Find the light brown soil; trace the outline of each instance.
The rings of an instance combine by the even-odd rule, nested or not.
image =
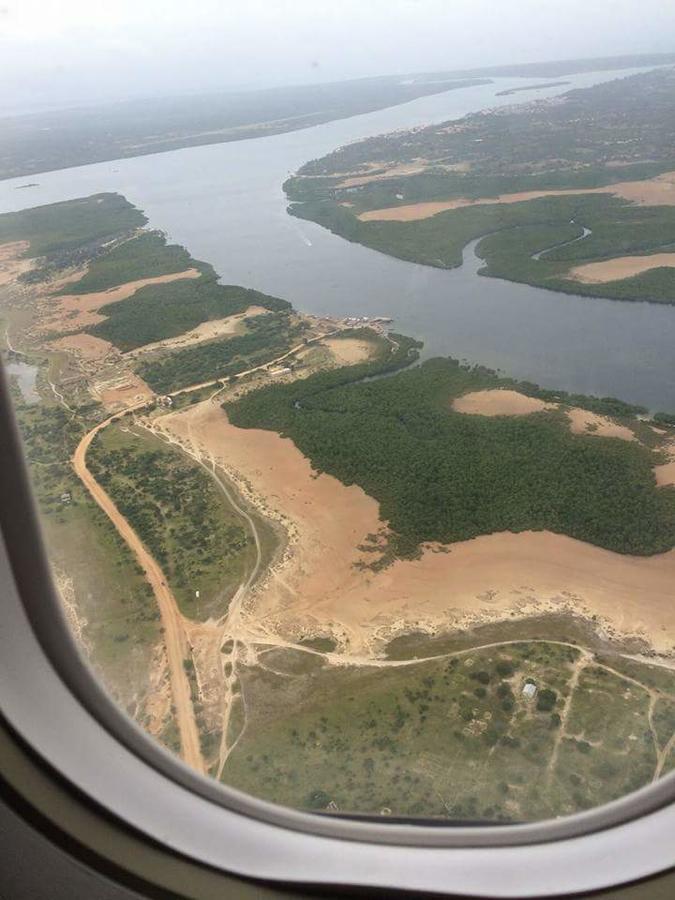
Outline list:
[[[351,365],[365,361],[370,358],[373,352],[373,344],[368,341],[355,338],[349,338],[335,339],[326,339],[323,343],[329,349],[338,365]]]
[[[579,408],[574,408],[567,411],[567,415],[570,420],[570,430],[576,434],[592,434],[604,437],[612,437],[627,441],[633,441],[638,440],[630,428],[617,424],[607,417]]]
[[[654,472],[658,486],[666,486],[670,485],[675,486],[675,441],[672,441],[668,446],[666,451],[670,457],[670,461],[654,467]]]
[[[0,287],[14,282],[19,276],[33,267],[35,262],[33,259],[29,259],[21,258],[29,247],[29,241],[17,241],[9,243],[0,244]]]
[[[335,186],[341,188],[358,186],[375,181],[384,180],[392,177],[416,174],[423,171],[428,168],[428,162],[423,160],[418,162],[395,165],[378,174],[366,174],[349,177]]]
[[[571,269],[565,276],[580,282],[592,284],[603,283],[629,278],[655,268],[675,266],[675,253],[660,253],[648,255],[629,256],[589,263]]]
[[[99,397],[104,406],[111,410],[123,407],[130,407],[150,399],[155,393],[136,373],[124,372],[121,377],[112,383],[92,385],[92,394]]]
[[[649,180],[618,183],[604,187],[584,190],[580,189],[552,191],[532,191],[498,195],[494,197],[477,199],[461,198],[444,201],[431,201],[414,204],[371,210],[360,214],[358,218],[364,221],[412,221],[431,217],[441,212],[468,206],[502,203],[515,203],[547,197],[583,194],[612,194],[639,205],[675,205],[675,172],[668,172]]]
[[[53,313],[41,323],[47,330],[63,332],[75,331],[102,321],[107,317],[98,314],[97,310],[109,303],[125,299],[131,296],[143,287],[150,285],[161,284],[184,279],[198,278],[201,273],[196,269],[192,268],[182,272],[136,280],[105,291],[76,295],[65,295],[52,298],[54,306]]]
[[[82,333],[59,338],[48,345],[56,350],[64,350],[72,352],[86,360],[91,361],[100,361],[106,358],[111,352],[115,352],[115,349],[111,343],[95,336]]]
[[[507,415],[511,416],[526,415],[547,410],[559,408],[559,404],[545,402],[537,398],[533,398],[512,390],[491,389],[468,393],[455,399],[451,407],[457,412],[468,414],[491,416]],[[571,431],[576,434],[586,434],[617,438],[628,441],[635,441],[636,437],[630,428],[616,423],[609,418],[580,408],[566,408],[566,413],[569,419]]]
[[[476,414],[485,416],[518,415],[526,415],[550,409],[556,408],[556,404],[545,402],[539,399],[530,397],[513,390],[505,390],[495,389],[471,392],[455,399],[451,406],[455,411],[467,414]]]
[[[246,496],[286,525],[291,539],[285,559],[255,591],[246,614],[272,632],[290,638],[299,634],[333,632],[351,657],[367,656],[385,639],[410,629],[445,630],[472,621],[486,621],[549,611],[598,616],[608,634],[639,634],[660,650],[669,650],[675,641],[675,606],[672,602],[672,585],[675,574],[675,551],[648,558],[620,555],[549,532],[499,533],[441,548],[428,548],[418,561],[398,561],[380,573],[355,568],[355,563],[372,562],[374,555],[361,552],[357,546],[382,527],[377,503],[356,486],[346,487],[330,475],[317,475],[291,441],[270,432],[234,428],[220,407],[206,402],[157,420],[157,424],[208,458],[210,454],[237,482]]]
[[[182,348],[236,333],[242,330],[243,319],[265,314],[270,311],[262,307],[251,306],[244,312],[221,319],[213,320],[202,323],[190,331],[175,337],[151,343],[132,351],[128,352],[125,356],[132,358],[155,351]]]

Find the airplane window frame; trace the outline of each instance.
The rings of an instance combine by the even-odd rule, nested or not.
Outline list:
[[[472,826],[433,822],[377,821],[364,817],[335,817],[279,807],[199,775],[157,744],[120,710],[94,677],[70,631],[52,583],[4,372],[0,372],[0,530],[0,575],[3,585],[3,621],[0,630],[0,715],[19,736],[66,781],[120,821],[171,851],[227,873],[300,885],[315,884],[462,893],[474,896],[517,897],[557,895],[604,888],[661,873],[675,865],[675,773],[606,805],[561,819],[512,825]]]

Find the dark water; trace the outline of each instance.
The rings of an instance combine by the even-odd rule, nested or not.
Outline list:
[[[288,299],[301,311],[339,315],[383,315],[395,317],[394,328],[425,341],[425,356],[448,354],[504,370],[508,374],[565,390],[616,396],[654,409],[675,410],[675,308],[564,295],[477,276],[478,263],[471,248],[466,248],[463,268],[449,271],[431,269],[397,260],[338,238],[318,226],[288,216],[281,186],[285,178],[303,163],[350,141],[396,129],[459,117],[468,112],[513,103],[513,97],[496,97],[497,92],[523,83],[518,79],[497,79],[494,84],[427,97],[402,106],[283,135],[105,163],[30,177],[39,186],[26,190],[15,190],[26,178],[0,183],[0,212],[110,190],[118,191],[147,212],[151,225],[167,231],[172,239],[186,245],[195,257],[210,261],[226,282],[250,286]],[[631,74],[625,71],[571,76],[571,86],[537,92],[537,98]],[[529,99],[525,92],[517,96],[519,103]]]

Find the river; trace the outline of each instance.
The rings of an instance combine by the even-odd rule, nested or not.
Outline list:
[[[424,356],[449,355],[497,368],[508,374],[569,391],[615,396],[656,409],[675,411],[675,307],[564,295],[476,275],[480,264],[469,246],[463,267],[453,270],[438,270],[397,260],[340,239],[318,226],[288,216],[281,184],[300,165],[345,143],[387,131],[458,118],[466,113],[547,96],[632,74],[633,70],[568,76],[570,85],[507,97],[496,96],[499,91],[529,83],[527,79],[499,78],[492,84],[438,94],[395,107],[286,134],[91,165],[0,182],[0,213],[103,191],[118,191],[146,212],[151,224],[186,246],[194,256],[212,263],[225,282],[250,286],[290,300],[300,311],[337,315],[381,315],[394,317],[394,328],[425,341]],[[16,190],[30,181],[39,186]]]

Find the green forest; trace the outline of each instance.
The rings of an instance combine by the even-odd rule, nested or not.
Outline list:
[[[415,555],[423,541],[450,543],[500,531],[550,530],[618,552],[645,555],[662,552],[675,546],[675,488],[657,488],[652,468],[662,456],[636,442],[571,433],[563,409],[519,417],[466,415],[452,411],[451,400],[471,390],[515,386],[533,394],[532,387],[501,379],[487,369],[463,366],[453,359],[435,359],[389,378],[356,382],[368,371],[319,374],[294,384],[268,386],[226,405],[231,422],[241,427],[265,428],[290,437],[318,471],[330,473],[347,485],[357,484],[380,503],[380,514],[394,532],[393,545],[397,555]],[[598,409],[613,401],[593,401]]]
[[[87,271],[79,281],[64,286],[59,293],[66,294],[80,294],[103,291],[127,282],[179,272],[195,267],[212,274],[213,270],[209,265],[195,261],[184,247],[177,245],[168,245],[164,236],[158,231],[146,231],[137,234],[114,247],[103,255],[93,260],[88,267]]]
[[[216,274],[203,275],[195,279],[183,279],[163,284],[149,285],[140,289],[132,297],[105,305],[100,311],[107,319],[87,330],[91,333],[109,341],[124,352],[187,332],[203,322],[223,318],[243,312],[250,306],[255,305],[276,311],[290,310],[290,303],[245,287],[219,284]]]
[[[44,256],[51,262],[60,260],[70,265],[68,256],[74,251],[86,249],[90,255],[105,242],[117,239],[144,225],[148,219],[119,194],[103,193],[84,198],[51,204],[0,215],[0,243],[23,240],[31,242],[26,254],[30,257]]]

